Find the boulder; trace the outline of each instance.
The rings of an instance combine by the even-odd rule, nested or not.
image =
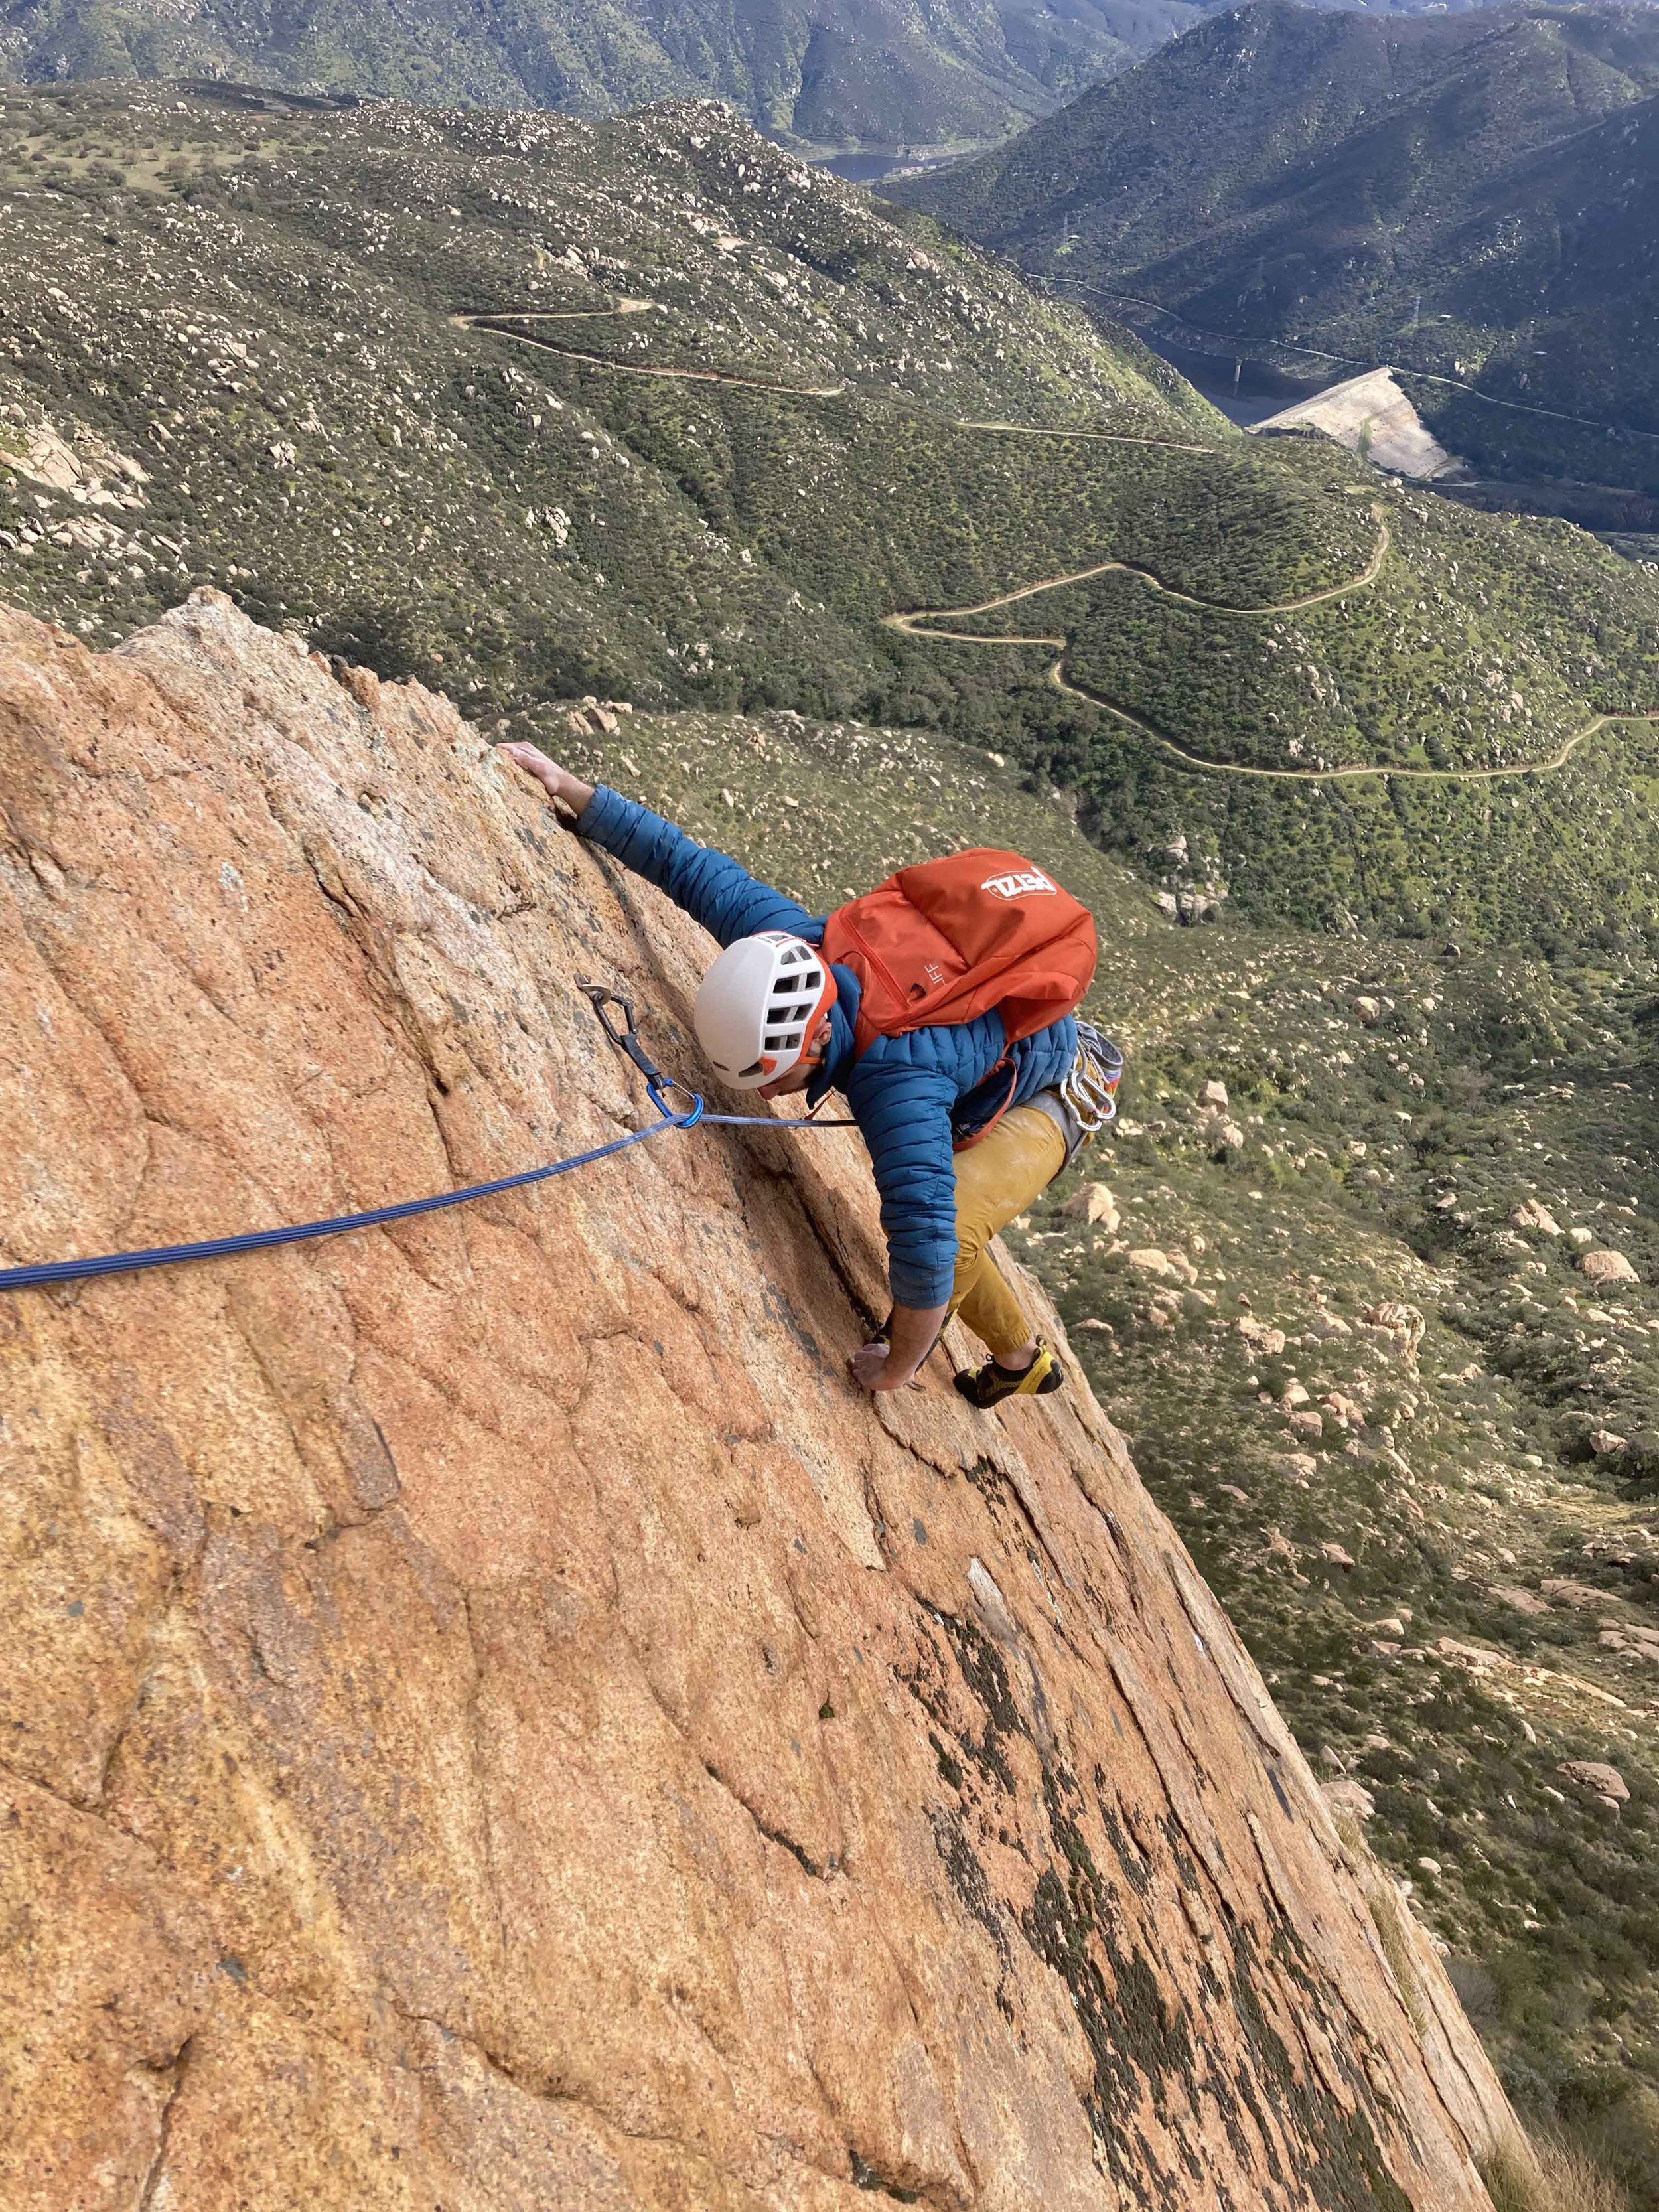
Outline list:
[[[1234,1327],[1237,1334],[1248,1345],[1257,1346],[1267,1333],[1267,1325],[1250,1314],[1245,1313],[1235,1316]]]
[[[1136,1248],[1129,1250],[1126,1255],[1128,1265],[1139,1272],[1162,1279],[1168,1279],[1175,1272],[1168,1255],[1161,1249],[1155,1248]]]
[[[1321,1558],[1328,1564],[1346,1570],[1352,1569],[1357,1563],[1352,1556],[1340,1542],[1328,1540],[1321,1543],[1319,1549]]]
[[[1592,1453],[1598,1457],[1613,1456],[1625,1449],[1627,1439],[1605,1428],[1597,1428],[1591,1431],[1588,1439]]]
[[[1583,1250],[1579,1258],[1578,1266],[1588,1279],[1597,1285],[1613,1283],[1633,1283],[1640,1280],[1638,1270],[1626,1255],[1609,1247]]]
[[[1091,1225],[1100,1224],[1108,1236],[1115,1236],[1121,1224],[1120,1211],[1109,1187],[1102,1182],[1092,1182],[1081,1186],[1068,1196],[1060,1209],[1063,1217]]]
[[[1512,1610],[1527,1616],[1547,1616],[1553,1609],[1549,1602],[1540,1595],[1518,1586],[1494,1585],[1492,1589],[1492,1595]]]
[[[1571,1577],[1544,1578],[1540,1584],[1541,1595],[1553,1603],[1565,1604],[1578,1608],[1600,1606],[1607,1602],[1607,1593]]]
[[[1399,1300],[1384,1300],[1364,1309],[1361,1318],[1370,1328],[1381,1333],[1382,1340],[1410,1363],[1413,1363],[1425,1328],[1425,1316],[1415,1305]]]
[[[1198,1095],[1200,1106],[1219,1109],[1225,1109],[1230,1103],[1228,1089],[1224,1082],[1218,1079],[1210,1079],[1201,1085]]]
[[[1313,1455],[1303,1452],[1292,1451],[1278,1455],[1272,1462],[1276,1471],[1287,1479],[1304,1482],[1317,1473],[1319,1462]]]
[[[1556,1771],[1579,1787],[1617,1805],[1627,1802],[1630,1796],[1628,1786],[1617,1769],[1604,1762],[1588,1760],[1570,1760],[1558,1765]]]
[[[1364,1783],[1356,1783],[1351,1774],[1339,1774],[1335,1780],[1318,1785],[1325,1795],[1325,1801],[1334,1812],[1352,1812],[1357,1820],[1370,1820],[1376,1809],[1376,1800]]]
[[[1529,1199],[1516,1206],[1510,1213],[1509,1219],[1514,1228],[1552,1237],[1559,1237],[1562,1232],[1559,1225],[1547,1208],[1536,1200]]]
[[[915,1390],[869,1399],[845,1368],[886,1295],[883,1242],[862,1147],[842,1136],[708,1128],[659,1135],[560,1180],[326,1241],[6,1297],[0,1306],[1,1903],[5,2205],[662,2211],[848,2212],[871,2200],[1000,2208],[1407,2203],[1488,2212],[1468,2152],[1514,2123],[1432,1953],[1412,1957],[1437,2033],[1419,2037],[1377,1952],[1364,1898],[1376,1870],[1344,1838],[1259,1674],[1068,1355],[1066,1392],[979,1414],[950,1388],[969,1346],[954,1329]],[[319,1218],[501,1176],[652,1126],[635,1072],[602,1037],[579,978],[630,993],[649,1043],[683,1056],[708,940],[656,894],[599,860],[443,697],[388,681],[373,704],[206,592],[104,656],[30,618],[0,612],[0,1211],[9,1261],[106,1251]],[[1004,1255],[1033,1320],[1066,1351],[1053,1308]]]
[[[1374,996],[1360,995],[1354,1000],[1355,1011],[1363,1023],[1369,1026],[1380,1020],[1382,1010],[1380,1003]]]

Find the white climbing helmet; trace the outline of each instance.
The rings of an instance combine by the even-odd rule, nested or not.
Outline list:
[[[782,931],[767,931],[737,940],[720,953],[704,977],[695,1004],[694,1024],[699,1042],[715,1070],[737,1090],[756,1090],[789,1073],[805,1057],[823,1015],[837,997],[837,988],[828,963],[817,947]]]

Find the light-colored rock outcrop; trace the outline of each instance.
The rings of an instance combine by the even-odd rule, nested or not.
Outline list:
[[[988,1418],[963,1407],[936,1358],[921,1388],[872,1405],[842,1371],[882,1292],[875,1212],[857,1139],[706,1132],[665,1137],[552,1186],[325,1244],[1,1301],[0,1772],[0,2199],[17,2212],[144,2206],[172,2212],[852,2212],[874,2191],[944,2209],[1486,2212],[1471,2159],[1510,2125],[1495,2082],[1416,1923],[1379,1939],[1376,1870],[1342,1833],[1243,1652],[1085,1389]],[[24,618],[0,615],[0,1224],[10,1261],[296,1221],[493,1175],[602,1141],[639,1121],[643,1102],[575,985],[580,975],[631,990],[667,1065],[689,1069],[688,997],[706,946],[664,903],[574,842],[443,700],[329,672],[208,594],[104,658]]]
[[[1591,1282],[1597,1284],[1638,1282],[1640,1279],[1638,1270],[1626,1255],[1610,1248],[1587,1250],[1582,1253],[1578,1263],[1580,1269]]]
[[[1460,465],[1434,438],[1391,371],[1384,367],[1347,379],[1290,406],[1252,427],[1258,433],[1306,427],[1316,428],[1384,470],[1425,481],[1445,475]]]

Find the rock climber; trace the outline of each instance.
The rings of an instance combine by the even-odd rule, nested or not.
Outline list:
[[[993,984],[976,1018],[871,1035],[871,1003],[893,976],[885,968],[872,988],[871,965],[856,953],[836,958],[838,915],[815,919],[794,899],[756,880],[734,858],[701,845],[671,822],[607,787],[588,784],[529,744],[511,741],[498,748],[571,816],[577,833],[663,890],[723,946],[698,992],[693,1022],[702,1049],[727,1083],[769,1100],[803,1093],[814,1108],[832,1088],[843,1093],[870,1152],[888,1246],[892,1307],[888,1322],[850,1362],[855,1381],[872,1393],[900,1389],[915,1376],[950,1316],[958,1315],[992,1356],[955,1376],[956,1389],[977,1408],[1060,1389],[1065,1376],[1053,1347],[1032,1329],[989,1253],[991,1239],[1037,1197],[1109,1115],[1121,1059],[1115,1048],[1068,1011],[1011,1043]],[[1013,870],[991,878],[998,893],[1043,906],[1042,918],[1073,916],[1066,948],[1081,980],[1059,988],[1060,1003],[1079,1000],[1095,966],[1093,920],[1038,870],[1006,854]]]

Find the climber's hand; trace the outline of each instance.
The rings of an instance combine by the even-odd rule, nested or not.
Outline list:
[[[552,760],[533,744],[516,740],[499,744],[495,750],[544,787],[550,797],[578,820],[594,797],[594,788]]]
[[[948,1308],[943,1304],[932,1309],[912,1309],[896,1304],[881,1333],[861,1347],[849,1363],[852,1376],[868,1392],[886,1392],[905,1388],[914,1380],[928,1355],[947,1316]]]
[[[902,1388],[914,1377],[915,1369],[896,1366],[888,1345],[878,1338],[863,1345],[848,1363],[854,1379],[866,1390],[873,1393],[885,1392]]]

